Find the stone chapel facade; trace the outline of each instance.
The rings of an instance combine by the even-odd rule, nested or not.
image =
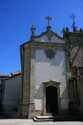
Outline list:
[[[48,26],[46,27],[46,31],[44,32],[40,35],[36,36],[34,32],[36,30],[35,29],[32,25],[32,35],[30,41],[27,42],[20,46],[21,58],[22,78],[22,89],[20,99],[21,97],[19,112],[19,116],[25,118],[31,118],[35,116],[43,116],[56,115],[62,113],[68,113],[73,112],[79,114],[79,113],[83,114],[83,98],[82,100],[83,91],[82,93],[83,87],[83,82],[82,84],[83,78],[83,51],[83,30],[77,31],[74,26],[74,28],[73,32],[70,32],[67,28],[63,30],[63,38],[59,36],[54,32],[53,33],[52,28],[48,22]]]

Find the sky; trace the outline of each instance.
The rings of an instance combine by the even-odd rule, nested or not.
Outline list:
[[[37,30],[35,32],[37,36],[46,30],[47,22],[45,18],[47,16],[51,16],[52,18],[51,22],[52,30],[57,33],[57,34],[62,35],[61,32],[62,28],[67,26],[68,27],[71,29],[72,22],[71,15],[74,14],[76,18],[75,17],[76,26],[79,28],[83,28],[83,13],[82,15],[83,9],[83,0],[0,0],[0,74],[8,75],[12,72],[19,71],[21,71],[20,52],[20,45],[24,43],[29,40],[31,33],[30,29],[33,24]]]

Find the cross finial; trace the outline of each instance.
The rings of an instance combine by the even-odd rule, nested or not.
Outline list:
[[[73,14],[70,16],[73,22],[75,22],[75,20],[76,16]]]
[[[34,36],[36,28],[35,28],[33,24],[31,27],[32,36]]]
[[[52,18],[49,16],[48,16],[44,19],[47,19],[48,23],[48,26],[50,26],[50,22]]]
[[[73,31],[77,30],[76,29],[75,20],[76,16],[73,14],[72,13],[71,18],[73,22],[72,25]]]

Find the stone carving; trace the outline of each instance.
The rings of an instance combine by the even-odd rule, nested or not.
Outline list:
[[[46,49],[45,52],[46,56],[50,59],[54,58],[54,57],[56,53],[53,49]]]

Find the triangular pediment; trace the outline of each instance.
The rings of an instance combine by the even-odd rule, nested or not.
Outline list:
[[[45,32],[44,32],[40,35],[34,37],[34,41],[39,42],[46,42],[59,43],[64,43],[64,39],[56,34],[55,32],[51,31],[47,31]]]
[[[21,45],[21,46],[29,44],[30,42],[39,42],[39,43],[57,43],[57,44],[64,44],[65,43],[65,41],[63,37],[61,37],[51,30],[48,30],[48,29],[47,30],[39,35],[31,35],[30,40],[29,41]],[[47,27],[48,28],[48,27]]]

